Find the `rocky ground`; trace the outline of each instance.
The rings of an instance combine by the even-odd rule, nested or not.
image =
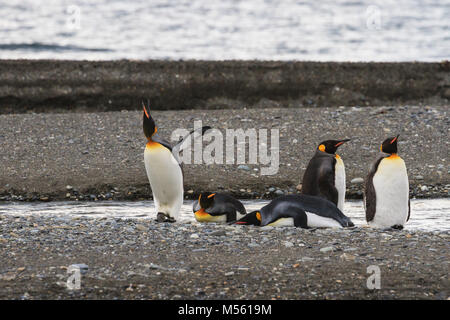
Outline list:
[[[303,173],[319,142],[328,139],[351,138],[351,142],[344,144],[338,151],[346,165],[348,198],[362,198],[363,182],[370,164],[378,152],[380,143],[386,138],[400,133],[399,150],[408,167],[411,197],[448,197],[450,190],[450,167],[448,161],[450,123],[448,113],[448,106],[400,106],[363,108],[356,107],[283,109],[269,108],[260,110],[256,109],[157,111],[153,111],[161,136],[170,139],[171,132],[178,128],[193,129],[195,120],[202,120],[202,124],[220,129],[225,139],[225,129],[279,129],[279,170],[275,175],[261,176],[261,169],[269,165],[242,164],[184,165],[185,198],[196,198],[201,191],[226,191],[240,198],[273,198],[279,195],[296,192],[300,189]],[[146,140],[142,132],[142,113],[134,111],[120,112],[0,115],[0,163],[0,201],[61,200],[91,200],[114,199],[121,200],[150,199],[151,193],[143,162],[143,152]]]
[[[20,216],[2,216],[0,220],[0,299],[445,299],[450,299],[448,274],[450,258],[448,250],[449,232],[436,233],[411,231],[376,230],[365,228],[341,229],[309,229],[235,226],[212,224],[184,223],[158,223],[148,219]],[[81,289],[72,291],[67,288],[68,268],[75,263],[81,268]],[[368,266],[380,267],[380,289],[369,289],[366,282],[373,273]]]

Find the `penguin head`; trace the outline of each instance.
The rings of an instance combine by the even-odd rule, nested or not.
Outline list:
[[[205,192],[201,193],[198,200],[201,208],[206,209],[212,206],[214,202],[214,199],[215,193],[208,192]]]
[[[392,137],[385,139],[380,148],[381,151],[385,153],[392,154],[396,154],[397,152],[397,143],[399,135],[395,136],[397,137]]]
[[[145,136],[149,139],[157,132],[157,128],[155,123],[149,112],[149,106],[146,106],[143,101],[142,103],[143,109],[143,129]]]
[[[350,141],[350,139],[345,139],[343,140],[328,140],[324,141],[319,144],[318,149],[319,150],[326,153],[333,154],[338,150],[336,149],[344,143]]]
[[[247,225],[253,225],[260,226],[261,224],[261,220],[262,220],[260,211],[254,211],[250,213],[249,213],[243,217],[239,220],[235,222],[234,223],[234,224]]]

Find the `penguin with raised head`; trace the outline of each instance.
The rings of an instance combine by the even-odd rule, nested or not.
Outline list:
[[[144,152],[144,161],[145,167],[152,191],[157,214],[157,221],[162,222],[175,222],[179,215],[181,206],[183,202],[183,173],[180,165],[172,153],[172,148],[171,144],[160,137],[157,133],[157,127],[153,119],[150,114],[149,107],[143,103],[143,131],[148,140]]]
[[[364,199],[366,214],[366,220],[370,226],[384,228],[403,229],[404,224],[409,220],[410,216],[409,183],[406,165],[402,158],[397,154],[398,150],[397,144],[399,135],[388,138],[380,146],[381,152],[373,163],[366,178],[365,187]]]
[[[259,210],[251,212],[239,220],[234,224],[246,225],[269,226],[292,226],[304,228],[325,227],[332,227],[336,228],[347,227],[353,227],[354,225],[350,219],[346,216],[331,202],[320,197],[300,194],[295,195],[287,195],[276,198],[268,204]]]
[[[316,152],[313,157],[309,162],[304,174],[302,182],[302,193],[307,195],[320,196],[332,202],[343,212],[344,207],[346,187],[345,167],[341,157],[336,152],[339,146],[340,146],[351,139],[345,139],[343,140],[329,140],[321,142],[317,148]]]
[[[246,215],[246,210],[241,202],[229,195],[220,193],[204,192],[200,194],[198,201],[195,201],[193,205],[193,210],[196,220],[200,222],[230,222],[235,221]]]

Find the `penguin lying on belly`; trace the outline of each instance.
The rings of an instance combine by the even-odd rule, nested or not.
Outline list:
[[[366,220],[370,226],[385,228],[403,229],[403,225],[409,220],[410,216],[409,183],[406,166],[403,160],[397,155],[397,147],[398,135],[395,137],[391,137],[385,140],[380,147],[381,153],[373,163],[366,180],[364,197],[364,201],[366,212]]]
[[[230,222],[235,221],[246,215],[246,210],[242,203],[229,195],[218,193],[205,192],[199,195],[199,200],[194,202],[193,207],[194,216],[198,222]]]
[[[344,206],[346,189],[346,181],[344,164],[340,156],[336,154],[337,148],[346,142],[351,140],[349,139],[345,139],[343,140],[329,140],[321,142],[318,147],[316,152],[313,157],[309,162],[304,174],[302,182],[302,194],[304,194],[322,197],[332,202],[342,211],[344,210]]]
[[[299,194],[300,195],[289,195],[278,197],[259,210],[251,212],[239,220],[234,224],[265,226],[292,226],[304,228],[325,227],[353,227],[354,225],[350,219],[346,216],[331,202],[325,199],[319,197]]]

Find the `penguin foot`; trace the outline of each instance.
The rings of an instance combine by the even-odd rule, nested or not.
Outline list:
[[[392,228],[390,229],[401,230],[404,228],[403,225],[394,225],[390,227]]]
[[[156,222],[167,222],[172,223],[176,221],[173,217],[168,216],[166,213],[158,212],[156,220]]]

